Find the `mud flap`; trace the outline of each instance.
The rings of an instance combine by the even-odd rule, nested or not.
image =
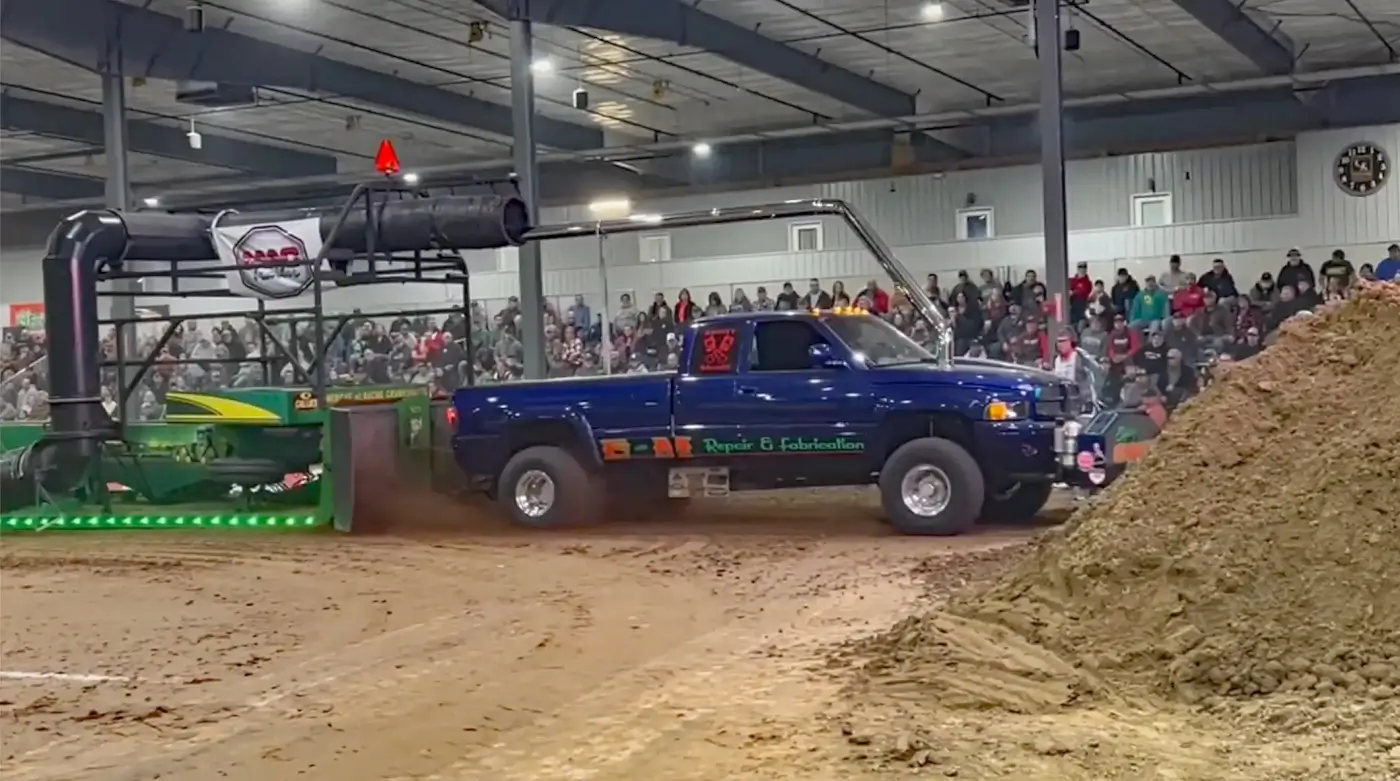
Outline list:
[[[330,409],[330,426],[334,528],[342,532],[382,532],[389,519],[385,511],[399,490],[401,479],[401,416],[392,404]]]
[[[724,467],[688,467],[670,469],[668,477],[668,498],[727,497],[730,491],[729,470]]]

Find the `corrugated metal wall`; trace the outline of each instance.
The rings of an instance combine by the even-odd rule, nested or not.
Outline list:
[[[1293,215],[1297,209],[1295,155],[1292,142],[1244,147],[1157,153],[1071,162],[1067,175],[1070,230],[1078,231],[1129,227],[1132,223],[1132,195],[1153,192],[1171,192],[1176,224]],[[1042,224],[1041,187],[1038,166],[1026,166],[911,177],[857,181],[670,199],[636,205],[638,212],[669,212],[800,198],[839,198],[854,204],[893,246],[908,246],[956,241],[958,210],[972,206],[993,208],[997,239],[1039,234]],[[678,231],[671,235],[671,257],[676,260],[789,251],[789,226],[784,223],[757,223]],[[581,255],[594,252],[596,241],[585,239],[552,243],[544,248],[547,268],[576,268]],[[856,249],[859,244],[844,225],[833,221],[823,227],[825,250]],[[545,210],[545,222],[590,219],[585,208]],[[608,254],[620,263],[637,262],[635,242],[625,247],[610,247]]]
[[[1323,132],[1299,137],[1298,148],[1300,222],[1304,235],[1320,237],[1338,245],[1400,242],[1400,124],[1385,126]],[[1335,168],[1339,155],[1351,145],[1364,142],[1380,146],[1388,155],[1391,180],[1370,196],[1359,197],[1344,192],[1335,181]],[[1379,258],[1366,258],[1373,262]]]

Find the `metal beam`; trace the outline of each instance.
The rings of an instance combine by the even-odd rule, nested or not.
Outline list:
[[[77,200],[102,198],[104,194],[104,180],[7,164],[0,166],[0,191],[48,200]]]
[[[510,23],[510,57],[512,104],[514,127],[513,150],[514,166],[522,197],[535,224],[540,222],[538,190],[540,183],[538,157],[534,132],[537,121],[533,75],[534,47],[533,24],[527,20],[515,20]],[[533,380],[544,379],[547,375],[546,349],[543,328],[543,285],[542,248],[538,242],[526,242],[519,250],[518,286],[521,309],[521,337],[524,378]],[[611,341],[606,332],[604,338]]]
[[[71,149],[5,158],[0,156],[0,163],[21,165],[88,157],[102,154],[103,149],[99,146],[76,149]],[[0,107],[1,112],[4,107]]]
[[[1293,71],[1296,61],[1293,43],[1275,29],[1266,29],[1245,11],[1236,0],[1172,0],[1175,4],[1251,61],[1262,71],[1271,75],[1286,75]]]
[[[1036,51],[1040,69],[1041,83],[1037,129],[1039,138],[1042,188],[1044,255],[1046,288],[1054,308],[1054,339],[1074,324],[1069,317],[1069,268],[1066,181],[1066,149],[1064,133],[1065,108],[1063,103],[1062,28],[1060,0],[1034,0]]]
[[[120,70],[128,76],[276,87],[347,98],[508,138],[511,134],[510,107],[219,28],[208,28],[198,33],[186,32],[181,19],[113,0],[7,0],[0,8],[0,38],[94,71]],[[560,149],[590,149],[602,146],[602,131],[565,121],[540,117],[537,130],[539,144]],[[106,41],[115,36],[121,38],[120,68],[106,62]]]
[[[334,157],[232,138],[204,132],[202,148],[197,150],[191,148],[183,130],[144,120],[128,120],[131,151],[166,158],[275,176],[313,176],[336,172],[337,161]],[[98,112],[6,95],[0,95],[0,125],[6,129],[28,131],[39,135],[101,146],[103,142],[103,116]]]
[[[334,157],[232,138],[212,133],[203,133],[202,149],[191,149],[183,129],[144,120],[128,120],[130,151],[159,157],[276,176],[313,176],[336,172],[337,161]],[[104,144],[103,115],[98,112],[3,94],[0,98],[0,125],[9,130],[20,130],[96,146]]]
[[[1065,153],[1072,158],[1291,139],[1303,131],[1400,123],[1400,74],[1337,80],[1309,93],[1283,87],[1228,90],[1187,97],[1147,99],[1065,109]],[[541,200],[557,204],[579,203],[600,192],[627,192],[635,197],[680,183],[684,186],[723,189],[811,181],[840,181],[844,179],[949,169],[945,163],[903,168],[896,163],[894,130],[863,130],[751,141],[716,142],[708,159],[697,158],[684,143],[669,143],[653,151],[637,148],[632,159],[612,158],[617,164],[564,159],[558,154],[542,156]],[[163,202],[178,208],[234,206],[251,209],[261,202],[320,202],[347,195],[354,177],[339,176],[298,183],[280,182],[219,185],[180,192],[179,186],[166,186],[160,194]],[[1036,162],[1041,135],[1034,112],[936,131],[959,134],[957,143],[975,151],[978,157],[956,167],[987,167]],[[470,172],[487,178],[510,173],[506,161],[481,161],[421,171],[428,186],[440,177],[458,177]],[[10,226],[8,214],[0,231],[7,246],[23,234],[22,226]],[[618,165],[634,166],[645,158],[652,176],[629,173]],[[12,214],[19,218],[31,210],[22,208]]]
[[[665,41],[706,50],[735,63],[769,75],[881,117],[908,115],[915,110],[914,96],[835,65],[767,37],[754,30],[698,9],[693,4],[672,0],[476,0],[481,5],[508,19],[525,19],[535,23],[564,27],[584,27]]]

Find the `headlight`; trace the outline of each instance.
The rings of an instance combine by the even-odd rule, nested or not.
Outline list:
[[[984,419],[991,421],[1010,421],[1028,419],[1030,415],[1029,405],[1025,402],[1015,402],[991,401],[984,408]]]

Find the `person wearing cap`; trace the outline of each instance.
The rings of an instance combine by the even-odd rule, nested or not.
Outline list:
[[[1093,284],[1088,272],[1088,263],[1079,261],[1076,268],[1076,272],[1070,279],[1068,285],[1070,305],[1070,323],[1077,325],[1085,319],[1093,289]]]
[[[1312,267],[1302,257],[1301,251],[1297,248],[1291,248],[1287,254],[1287,259],[1277,276],[1276,282],[1278,287],[1289,287],[1298,292],[1299,280],[1307,280],[1309,288],[1316,288],[1316,276]]]
[[[1322,264],[1319,270],[1322,279],[1321,292],[1326,293],[1336,290],[1345,291],[1351,284],[1355,275],[1354,265],[1347,259],[1344,250],[1337,249],[1332,252],[1330,259]]]
[[[949,292],[947,302],[950,307],[956,307],[957,297],[960,291],[970,304],[974,303],[981,304],[981,292],[977,284],[971,281],[969,274],[966,270],[960,270],[957,275],[958,281]]]
[[[1113,305],[1116,312],[1126,315],[1130,309],[1134,299],[1140,291],[1140,287],[1137,281],[1126,268],[1118,268],[1115,281],[1111,289],[1110,294]]]
[[[1249,291],[1248,297],[1255,306],[1266,311],[1271,308],[1278,295],[1278,289],[1273,276],[1270,272],[1264,272],[1256,283]]]
[[[1199,284],[1204,288],[1214,292],[1221,302],[1228,305],[1232,304],[1234,299],[1240,295],[1235,281],[1223,258],[1215,258],[1212,262],[1212,269],[1199,277]]]
[[[1400,280],[1400,243],[1392,243],[1387,250],[1387,256],[1375,265],[1375,280],[1390,282]]]
[[[1159,324],[1166,320],[1170,313],[1170,301],[1169,294],[1159,286],[1155,277],[1147,276],[1144,280],[1144,286],[1134,298],[1128,313],[1129,322],[1131,327],[1138,330],[1143,330],[1155,324]]]

